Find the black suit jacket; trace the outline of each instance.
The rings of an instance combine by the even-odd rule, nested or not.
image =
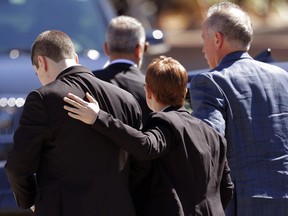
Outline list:
[[[101,70],[99,70],[93,71],[94,75],[100,79],[111,83],[129,92],[135,97],[139,104],[142,110],[142,113],[143,123],[145,122],[148,116],[151,112],[146,102],[146,98],[145,91],[143,85],[144,83],[145,85],[145,77],[144,75],[139,69],[132,65],[127,63],[114,63],[109,65],[105,68]]]
[[[152,160],[152,166],[150,172],[140,187],[136,188],[134,192],[135,203],[137,207],[137,215],[154,216],[178,216],[176,215],[186,216],[195,215],[224,216],[224,209],[232,197],[234,186],[230,177],[230,171],[226,157],[226,140],[208,125],[200,120],[192,117],[184,107],[178,109],[174,107],[170,107],[163,112],[155,112],[150,115],[142,132],[129,127],[105,112],[101,110],[93,128],[99,132],[110,137],[111,140],[121,146],[138,159],[143,160]]]
[[[68,116],[67,111],[63,109],[64,103],[63,98],[69,92],[73,93],[84,99],[86,91],[94,96],[102,109],[125,122],[135,128],[141,128],[141,110],[135,98],[129,93],[111,84],[97,79],[87,68],[80,66],[75,66],[66,69],[57,77],[55,81],[32,92],[27,97],[19,126],[14,136],[14,145],[5,166],[9,180],[19,206],[23,208],[28,208],[35,204],[36,210],[35,215],[48,216],[74,216],[115,215],[119,216],[136,215],[129,191],[129,170],[128,155],[126,151],[116,145],[109,139],[98,133],[89,126]]]

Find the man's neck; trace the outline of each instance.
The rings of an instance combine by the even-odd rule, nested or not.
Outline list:
[[[51,69],[56,72],[55,77],[56,77],[63,71],[67,68],[70,67],[80,65],[73,59],[64,59],[57,63],[55,62],[52,63],[54,64],[50,64]]]

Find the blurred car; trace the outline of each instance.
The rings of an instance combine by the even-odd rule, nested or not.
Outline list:
[[[78,55],[80,63],[88,67],[92,70],[102,68],[108,60],[102,48],[105,38],[105,33],[109,22],[116,14],[113,5],[108,0],[0,0],[0,27],[1,31],[0,50],[0,215],[7,215],[17,212],[26,213],[31,211],[22,211],[17,207],[5,173],[4,166],[8,151],[11,149],[13,142],[13,135],[18,125],[19,120],[26,97],[29,92],[41,86],[31,64],[30,55],[31,46],[36,37],[45,30],[52,29],[57,29],[66,32],[71,38],[75,46]],[[163,46],[163,35],[160,30],[147,29],[147,40],[152,47]]]

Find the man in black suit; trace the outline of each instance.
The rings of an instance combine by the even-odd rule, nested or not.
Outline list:
[[[192,117],[183,105],[187,91],[186,86],[188,78],[186,69],[177,61],[171,58],[161,57],[152,62],[148,67],[146,75],[146,96],[149,107],[154,111],[148,118],[142,131],[133,128],[122,122],[100,108],[95,100],[87,93],[89,103],[70,93],[64,100],[76,108],[64,107],[72,118],[78,119],[90,125],[98,132],[108,137],[116,144],[122,147],[139,160],[151,160],[151,169],[141,185],[134,191],[137,215],[150,216],[192,216],[196,215],[215,216],[225,216],[224,210],[232,197],[234,186],[230,177],[230,170],[227,162],[226,153],[226,139],[218,133],[211,127],[199,119]]]
[[[18,205],[23,208],[35,208],[35,215],[48,216],[120,216],[135,215],[134,206],[129,191],[128,183],[129,171],[129,160],[128,153],[116,145],[109,139],[92,129],[87,125],[68,117],[66,112],[63,108],[64,104],[63,97],[72,92],[83,99],[87,91],[97,99],[101,108],[131,126],[139,129],[141,125],[141,110],[135,98],[129,93],[111,84],[96,78],[90,70],[78,64],[78,58],[71,40],[65,33],[55,30],[42,32],[35,41],[32,47],[31,60],[42,87],[29,93],[26,100],[19,126],[14,136],[14,146],[8,157],[5,168]]]
[[[134,18],[127,16],[118,16],[111,20],[106,33],[106,40],[104,44],[104,50],[107,56],[109,56],[109,65],[101,70],[93,71],[95,76],[103,80],[111,83],[131,93],[137,100],[142,110],[143,123],[146,119],[151,111],[146,103],[145,94],[143,86],[145,82],[145,76],[140,70],[144,54],[148,46],[145,36],[145,31],[141,23]]]

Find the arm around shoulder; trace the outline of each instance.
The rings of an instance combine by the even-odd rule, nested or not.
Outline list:
[[[152,127],[148,129],[143,132],[127,125],[115,118],[111,115],[102,110],[101,109],[95,122],[92,126],[98,132],[110,139],[116,144],[125,149],[137,159],[146,160],[151,160],[159,157],[167,151],[172,142],[171,135],[171,131],[164,126],[158,126]]]

